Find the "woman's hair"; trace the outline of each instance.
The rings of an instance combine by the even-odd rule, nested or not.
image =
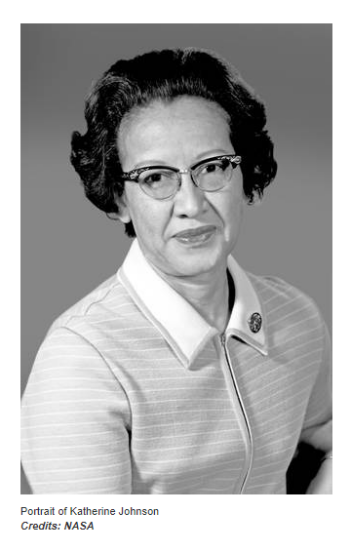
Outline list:
[[[87,132],[83,135],[76,131],[72,135],[71,162],[81,179],[87,197],[97,207],[110,215],[119,213],[116,196],[122,197],[125,182],[120,178],[122,169],[117,148],[117,137],[122,119],[135,107],[146,106],[155,100],[162,100],[166,102],[183,95],[203,98],[217,103],[225,110],[229,117],[230,135],[235,152],[242,157],[241,167],[244,191],[249,203],[253,203],[255,196],[262,197],[264,189],[274,179],[277,169],[277,164],[273,156],[273,144],[265,129],[266,117],[264,105],[249,86],[244,82],[236,70],[214,54],[201,50],[190,48],[170,50],[154,51],[136,57],[130,60],[121,60],[112,65],[95,84],[86,102],[85,113]],[[125,225],[126,234],[133,237],[135,232],[131,221]]]

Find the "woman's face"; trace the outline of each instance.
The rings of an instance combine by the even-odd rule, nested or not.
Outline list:
[[[208,193],[195,186],[188,173],[180,175],[183,183],[173,198],[159,201],[145,194],[138,184],[126,180],[120,207],[120,218],[124,223],[132,221],[141,249],[150,263],[165,276],[192,277],[203,275],[213,275],[215,271],[226,270],[227,257],[233,249],[238,236],[244,201],[241,169],[237,167],[233,172],[231,178],[220,191]],[[139,108],[122,122],[118,137],[118,146],[122,167],[125,172],[145,166],[162,165],[185,169],[204,159],[218,155],[235,153],[229,137],[228,119],[226,113],[216,104],[200,98],[182,96],[168,103],[156,101],[146,107]]]

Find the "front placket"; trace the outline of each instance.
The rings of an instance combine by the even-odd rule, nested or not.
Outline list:
[[[237,491],[233,494],[243,494],[252,467],[253,457],[253,444],[252,433],[248,418],[240,392],[238,386],[227,347],[227,340],[229,336],[223,334],[219,337],[220,341],[220,362],[225,376],[225,380],[230,382],[230,386],[232,390],[232,398],[235,411],[242,434],[245,447],[245,461],[241,476],[237,484]]]

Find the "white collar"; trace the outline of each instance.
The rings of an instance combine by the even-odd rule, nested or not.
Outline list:
[[[209,325],[195,309],[163,279],[158,275],[145,258],[136,239],[135,239],[122,266],[118,272],[118,279],[126,289],[140,309],[152,322],[159,330],[185,366],[189,366],[208,340],[219,333],[217,329]],[[265,317],[257,293],[248,277],[231,255],[228,259],[228,269],[233,279],[235,288],[235,300],[231,315],[225,332],[226,336],[236,336],[263,354],[267,356],[267,346],[264,328]],[[262,320],[261,328],[255,333],[251,330],[252,322],[251,315],[258,320]]]

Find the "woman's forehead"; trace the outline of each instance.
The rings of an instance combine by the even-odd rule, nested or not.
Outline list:
[[[217,140],[226,142],[229,137],[229,118],[226,112],[216,103],[199,97],[182,96],[169,101],[156,100],[148,105],[135,108],[123,120],[119,129],[117,143],[120,155],[124,157],[127,151],[145,149],[162,146],[171,148],[172,143],[176,144],[186,140],[204,142],[203,147],[209,146]]]
[[[221,117],[229,121],[229,116],[225,110],[216,102],[199,96],[182,95],[173,98],[163,99],[155,99],[144,105],[135,105],[129,112],[125,114],[121,122],[121,126],[123,126],[129,122],[134,121],[139,121],[145,118],[157,116],[164,117],[170,116],[173,114],[177,116],[181,116],[181,113],[186,113],[188,112],[201,114],[206,111]]]

